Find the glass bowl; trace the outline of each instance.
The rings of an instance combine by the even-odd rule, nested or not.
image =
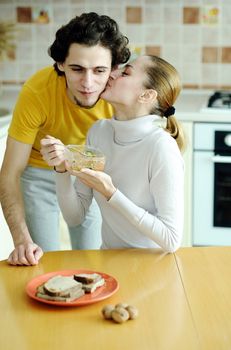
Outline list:
[[[65,153],[65,157],[69,164],[72,170],[80,171],[83,168],[87,168],[98,171],[102,171],[104,170],[105,162],[105,157],[103,153],[99,150],[93,147],[86,145],[67,145],[66,148]]]

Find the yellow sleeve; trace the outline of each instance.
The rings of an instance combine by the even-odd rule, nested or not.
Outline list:
[[[11,122],[10,127],[8,132],[10,136],[18,141],[29,144],[33,144],[40,126],[45,122],[47,114],[41,100],[38,95],[34,93],[32,89],[31,89],[25,85],[22,89],[20,93],[13,113],[13,117]]]

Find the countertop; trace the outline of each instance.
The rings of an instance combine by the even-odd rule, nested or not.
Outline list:
[[[183,90],[177,100],[175,104],[176,112],[176,116],[180,121],[197,122],[208,122],[231,123],[231,109],[226,110],[216,109],[210,109],[206,108],[209,97],[215,92],[211,90]]]
[[[200,90],[186,89],[182,91],[175,104],[176,112],[176,118],[184,122],[219,122],[226,123],[231,121],[231,110],[221,110],[217,109],[209,110],[206,107],[208,99],[213,93],[215,91],[209,90]],[[21,86],[20,85],[16,86],[7,86],[2,89],[0,107],[9,109],[10,113],[12,113],[13,109],[19,93]],[[1,119],[0,121],[0,127],[1,125]]]

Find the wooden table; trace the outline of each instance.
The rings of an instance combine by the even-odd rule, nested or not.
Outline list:
[[[175,254],[166,254],[157,250],[138,250],[72,251],[51,252],[44,255],[37,267],[16,267],[10,266],[4,261],[0,262],[0,299],[1,303],[0,322],[0,349],[9,350],[58,350],[87,349],[102,350],[106,349],[115,350],[155,350],[195,350],[200,349],[207,350],[216,350],[231,349],[231,247],[220,248],[182,248]],[[47,305],[31,299],[25,292],[25,286],[33,278],[41,274],[53,271],[81,268],[103,272],[113,276],[118,280],[120,287],[116,293],[108,299],[90,305],[79,307],[62,307]],[[120,302],[126,302],[137,307],[140,314],[137,319],[121,325],[102,319],[101,308],[106,304],[115,304]]]
[[[231,349],[231,247],[211,247],[209,248],[190,248],[180,249],[175,255],[185,292],[191,311],[193,320],[197,330],[201,349],[216,350],[225,350]]]

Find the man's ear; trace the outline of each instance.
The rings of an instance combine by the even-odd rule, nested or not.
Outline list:
[[[157,96],[157,91],[153,89],[145,89],[147,90],[143,91],[141,95],[139,96],[138,101],[142,103],[147,103],[154,102],[156,100]]]
[[[58,63],[57,61],[57,66],[60,71],[64,72],[63,64],[62,63]]]

